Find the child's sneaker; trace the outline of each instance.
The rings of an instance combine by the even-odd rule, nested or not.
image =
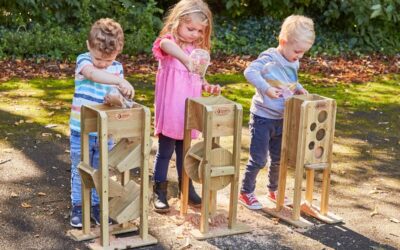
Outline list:
[[[97,205],[92,206],[91,216],[91,220],[92,218],[96,224],[96,225],[100,225],[100,207],[97,203]],[[109,224],[112,224],[112,222],[110,218],[109,219]]]
[[[70,213],[70,225],[73,227],[77,228],[81,228],[82,226],[82,210],[81,206],[73,206]]]
[[[254,194],[255,193],[240,193],[239,200],[240,204],[241,203],[249,209],[253,210],[257,210],[262,208],[262,204],[259,202]]]
[[[269,191],[268,195],[267,196],[268,199],[275,203],[276,203],[278,194],[277,191]],[[291,203],[287,197],[285,195],[284,201],[284,205],[287,206],[291,205]]]

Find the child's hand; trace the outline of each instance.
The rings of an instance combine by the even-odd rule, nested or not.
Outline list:
[[[107,94],[104,98],[104,103],[109,105],[112,106],[122,107],[123,105],[123,98],[121,94],[120,94],[118,90],[115,90],[119,93],[111,93]]]
[[[268,97],[275,99],[281,97],[282,95],[282,90],[278,88],[274,87],[270,87],[270,89],[269,87],[265,93]]]
[[[125,79],[121,79],[121,83],[120,81],[117,85],[118,88],[124,96],[129,98],[132,99],[133,99],[134,95],[134,89],[132,85],[126,80]]]
[[[296,90],[294,94],[297,95],[306,95],[310,93],[306,90],[307,89],[302,88],[297,90]]]
[[[221,89],[220,85],[216,84],[218,85],[213,85],[206,83],[207,84],[203,84],[202,88],[204,88],[202,89],[208,93],[215,95],[219,95],[221,91]]]

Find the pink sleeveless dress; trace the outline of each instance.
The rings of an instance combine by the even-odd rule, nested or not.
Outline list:
[[[182,140],[184,135],[184,126],[185,104],[186,99],[189,98],[200,97],[202,94],[202,81],[199,75],[190,73],[184,65],[177,59],[162,51],[160,47],[160,43],[163,38],[172,39],[170,40],[175,41],[172,35],[168,34],[161,38],[157,38],[154,43],[152,49],[154,57],[158,60],[159,64],[156,77],[155,92],[155,135],[162,134],[168,137],[178,140]],[[193,46],[189,46],[183,50],[188,56],[195,47]],[[198,131],[192,130],[192,138],[197,138],[198,134]]]

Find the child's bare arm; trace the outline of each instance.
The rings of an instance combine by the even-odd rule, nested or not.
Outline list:
[[[186,55],[184,51],[173,41],[169,39],[165,38],[161,40],[160,45],[161,49],[166,53],[176,58],[190,70],[189,66],[190,64],[190,59],[188,55]]]
[[[104,84],[115,85],[119,88],[123,95],[128,97],[133,98],[134,94],[134,90],[131,84],[126,80],[117,76],[95,67],[90,65],[88,65],[81,70],[81,74],[86,78],[92,81]]]

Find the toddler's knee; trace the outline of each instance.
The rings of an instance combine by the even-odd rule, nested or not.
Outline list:
[[[280,162],[278,161],[273,161],[275,162],[271,162],[270,167],[271,168],[276,169],[274,168],[279,168],[280,164]]]
[[[266,161],[264,162],[258,162],[251,160],[250,160],[248,165],[247,167],[251,169],[258,170],[259,170],[265,167],[266,163]]]

